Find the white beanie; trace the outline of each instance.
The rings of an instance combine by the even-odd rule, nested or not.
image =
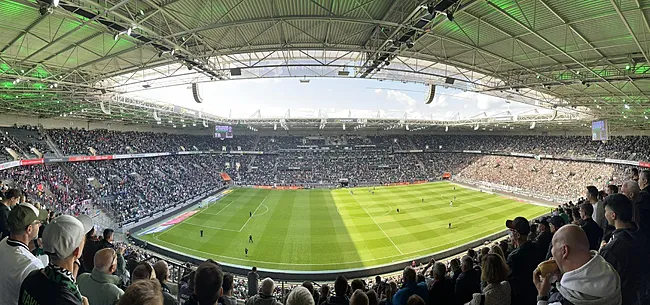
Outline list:
[[[313,298],[311,294],[307,288],[300,286],[293,289],[287,298],[286,305],[314,305],[315,303]]]

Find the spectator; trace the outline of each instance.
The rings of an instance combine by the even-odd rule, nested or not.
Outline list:
[[[559,216],[555,215],[556,216],[551,216],[549,220],[549,227],[552,234],[553,234],[560,228],[566,224],[563,218]],[[547,254],[545,258],[546,259],[550,259],[552,256],[552,244],[549,244],[549,246],[547,250]]]
[[[506,258],[506,257],[501,247],[497,245],[493,245],[490,249],[489,254],[496,254],[500,256],[504,259],[505,262]]]
[[[114,305],[125,292],[117,286],[120,282],[119,277],[112,275],[117,267],[117,255],[113,249],[107,248],[97,251],[94,257],[94,267],[91,273],[85,273],[78,276],[77,281],[81,295],[87,297],[90,305]]]
[[[308,289],[310,293],[313,297],[314,301],[315,304],[319,299],[320,297],[318,291],[314,289],[312,282],[308,281],[304,281],[306,282],[303,282],[302,286]]]
[[[472,294],[480,291],[480,271],[475,270],[473,266],[473,261],[471,257],[466,255],[462,258],[461,263],[461,268],[462,272],[457,279],[455,286],[454,292],[457,304],[464,304],[468,302],[472,299]]]
[[[538,300],[537,305],[553,305],[578,304],[607,305],[622,304],[620,279],[614,268],[595,252],[590,252],[588,238],[582,229],[575,225],[566,225],[557,231],[553,238],[552,244],[553,252],[553,258],[558,265],[561,278],[556,284],[556,288],[551,292],[551,279],[555,274],[550,273],[543,276],[537,270],[533,276],[533,281],[537,290]]]
[[[550,230],[549,217],[544,217],[538,221],[538,229],[539,233],[535,242],[539,250],[540,257],[545,257],[547,254],[547,249],[549,249],[552,238],[552,234]]]
[[[588,203],[592,204],[594,212],[593,211],[592,217],[593,219],[604,232],[606,228],[606,221],[604,218],[604,207],[602,201],[598,201],[598,189],[594,186],[588,186],[586,196]]]
[[[337,277],[337,278],[334,284],[335,295],[330,296],[327,303],[331,305],[349,305],[349,300],[347,296],[348,284],[347,279],[341,275]]]
[[[640,230],[645,236],[650,237],[650,170],[644,170],[639,173],[639,177],[638,182],[640,190],[638,203],[639,221]]]
[[[402,279],[404,284],[402,288],[397,291],[393,298],[393,305],[406,305],[409,297],[413,295],[417,295],[424,299],[428,299],[428,293],[426,285],[424,282],[420,283],[415,282],[417,277],[416,272],[413,268],[409,266],[404,269]]]
[[[365,287],[364,282],[359,279],[355,279],[350,283],[350,287],[352,291],[360,290],[365,291]]]
[[[288,296],[286,301],[286,305],[315,305],[312,294],[310,293],[308,289],[303,286],[295,287]]]
[[[454,285],[452,279],[446,276],[446,267],[442,262],[437,262],[432,266],[433,277],[433,281],[429,289],[429,299],[431,303],[438,305],[454,305]]]
[[[603,231],[597,223],[592,219],[591,215],[593,215],[593,207],[590,203],[585,203],[580,205],[580,213],[581,221],[580,226],[585,232],[588,238],[590,246],[590,250],[598,250],[600,246],[600,241],[603,236]]]
[[[152,279],[156,279],[156,275],[154,270],[152,266],[147,262],[140,262],[142,263],[138,264],[131,275],[131,282],[134,282],[140,280]]]
[[[648,269],[646,262],[648,257],[646,243],[646,238],[638,230],[632,219],[633,215],[633,207],[631,201],[625,196],[621,194],[615,194],[606,197],[604,202],[605,208],[605,216],[609,224],[616,228],[606,245],[600,249],[600,254],[607,262],[611,264],[618,273],[621,281],[622,305],[628,305],[637,304],[637,293],[639,289],[644,271]]]
[[[213,261],[209,260],[200,264],[195,273],[195,284],[194,293],[185,304],[192,305],[217,305],[217,301],[223,294],[223,282],[224,274],[218,264]]]
[[[376,292],[375,291],[375,290],[370,289],[366,294],[368,298],[368,305],[378,305],[378,297]]]
[[[506,281],[509,271],[504,259],[500,256],[496,254],[488,254],[482,261],[482,270],[481,279],[488,284],[483,289],[483,293],[475,293],[469,305],[507,305],[511,304],[511,293],[510,284]]]
[[[117,269],[115,273],[117,276],[124,277],[126,274],[126,265],[124,257],[124,253],[125,249],[124,247],[117,247],[113,244],[114,240],[114,230],[109,228],[103,230],[102,239],[97,242],[96,247],[96,251],[102,249],[106,248],[110,248],[115,249],[118,256],[118,262]]]
[[[381,276],[375,276],[375,282],[373,286],[372,285],[372,290],[373,290],[378,293],[380,293],[380,289],[382,286],[382,281]]]
[[[614,184],[609,184],[606,189],[606,194],[608,195],[617,194],[619,191],[618,186]]]
[[[86,235],[86,239],[81,261],[84,272],[91,272],[94,267],[94,256],[96,252],[97,244],[98,241],[95,235],[95,228],[93,227]]]
[[[275,288],[275,284],[273,280],[269,278],[265,278],[262,282],[262,286],[260,292],[256,295],[252,297],[247,300],[246,305],[283,305],[278,301],[277,301],[273,295],[273,292]],[[197,286],[198,284],[198,277],[197,279]],[[198,305],[203,305],[202,303]]]
[[[68,215],[64,215],[56,218],[48,224],[43,234],[43,249],[49,256],[50,264],[42,269],[31,272],[21,284],[18,305],[75,304],[87,304],[87,299],[81,295],[75,280],[78,269],[77,261],[82,253],[85,240],[85,235],[92,227],[92,223],[85,218],[78,219]]]
[[[640,223],[639,212],[640,189],[637,182],[633,180],[627,180],[622,184],[621,189],[621,193],[630,199],[633,205],[634,209],[634,216],[633,220],[638,226]]]
[[[252,270],[248,273],[247,279],[248,277],[248,297],[253,296],[257,294],[259,290],[258,281],[259,283],[259,275],[257,272],[257,268],[252,266]]]
[[[0,304],[18,304],[20,285],[23,281],[32,271],[41,269],[44,267],[42,262],[30,252],[28,246],[29,242],[36,238],[42,221],[44,222],[47,217],[47,213],[42,213],[29,203],[17,204],[9,213],[6,220],[8,230],[10,232],[8,237],[0,241],[0,265],[2,270],[0,273]]]
[[[507,264],[511,272],[508,278],[511,287],[512,295],[512,304],[533,304],[536,299],[535,287],[529,279],[534,270],[541,261],[540,253],[535,244],[527,240],[527,236],[529,232],[530,228],[528,220],[522,217],[518,217],[513,220],[506,223],[507,227],[512,231],[513,243],[516,249],[511,252],[507,259]],[[560,218],[559,216],[553,216]]]
[[[420,296],[416,295],[412,295],[409,299],[408,298],[407,305],[426,305],[426,303]]]
[[[171,293],[169,288],[166,283],[167,283],[169,276],[169,271],[168,264],[163,260],[158,260],[153,266],[156,276],[157,280],[160,282],[163,293],[163,305],[173,305],[177,304],[176,299]]]
[[[322,304],[327,303],[327,301],[330,296],[330,289],[329,285],[325,284],[322,284],[320,288],[320,298],[317,303],[317,305],[321,305]]]
[[[188,274],[182,278],[179,284],[179,303],[186,303],[192,297],[194,290],[194,288],[195,270],[193,270]]]
[[[219,303],[225,305],[237,305],[237,298],[233,296],[234,280],[234,276],[230,273],[225,273],[223,277],[223,282],[222,286],[223,290],[223,296],[219,299]]]
[[[460,261],[458,258],[454,258],[449,262],[452,281],[455,287],[458,278],[462,272],[461,266],[460,265]]]
[[[10,189],[5,192],[1,202],[0,203],[0,240],[4,239],[5,237],[9,236],[10,231],[7,222],[8,216],[12,208],[19,202],[20,198],[20,192],[16,189]]]
[[[162,292],[159,281],[152,279],[147,280],[141,280],[131,284],[119,301],[118,305],[163,305]]]

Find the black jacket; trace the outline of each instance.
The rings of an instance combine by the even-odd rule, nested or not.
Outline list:
[[[601,227],[591,218],[587,218],[586,220],[582,220],[580,224],[581,227],[586,234],[589,240],[590,250],[598,250],[600,246],[600,242],[602,239],[604,233]]]
[[[638,223],[640,231],[646,236],[650,236],[650,187],[646,187],[646,188],[642,190],[639,194],[638,204],[637,207],[639,214],[639,223]]]
[[[4,237],[9,236],[9,229],[7,223],[8,216],[10,212],[10,210],[7,206],[0,202],[0,239],[1,241]]]
[[[537,236],[537,238],[535,242],[536,243],[539,250],[540,257],[543,259],[546,257],[548,248],[551,243],[553,235],[550,231],[546,231],[541,234]]]
[[[508,282],[511,284],[512,300],[512,304],[523,305],[532,304],[536,304],[537,290],[532,280],[532,276],[533,272],[541,261],[540,251],[534,243],[528,241],[522,244],[509,255],[507,259],[507,263],[511,272],[508,278]]]
[[[623,299],[623,305],[634,304],[636,295],[641,283],[642,276],[647,270],[646,264],[648,259],[646,239],[635,227],[634,229],[625,229],[615,230],[612,234],[611,240],[600,250],[600,254],[607,262],[611,264],[618,273],[621,280],[621,291]]]
[[[464,304],[472,300],[473,293],[480,293],[481,291],[480,282],[481,272],[475,269],[471,269],[460,273],[456,281],[454,291],[456,300],[456,304]]]
[[[429,300],[431,304],[440,305],[454,305],[454,290],[455,288],[452,279],[446,276],[443,281],[437,281],[433,283],[429,290]]]

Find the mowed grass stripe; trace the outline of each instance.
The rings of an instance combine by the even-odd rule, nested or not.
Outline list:
[[[356,188],[352,196],[349,189],[329,190],[324,189],[288,191],[252,189],[236,189],[229,195],[182,223],[162,233],[142,237],[148,241],[189,254],[233,264],[283,270],[334,270],[365,267],[407,260],[453,247],[503,230],[505,220],[516,216],[535,217],[547,212],[547,208],[519,202],[515,200],[468,189],[457,186],[455,192],[451,183],[442,182],[417,185],[393,187],[377,187],[373,196],[369,191],[373,188]],[[253,234],[256,243],[248,244],[248,234]],[[249,221],[249,212],[259,207],[257,213]],[[198,225],[204,227],[204,238],[200,238]],[[457,197],[453,208],[448,206],[453,195]],[[244,247],[250,248],[249,257],[244,256]],[[453,223],[454,229],[446,229],[449,222]],[[236,232],[247,222],[246,227],[240,232]],[[402,210],[399,214],[394,210],[398,207]],[[405,254],[400,255],[396,245]]]

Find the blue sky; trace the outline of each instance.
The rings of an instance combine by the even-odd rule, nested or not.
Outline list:
[[[424,104],[427,92],[427,86],[420,84],[358,79],[324,78],[312,78],[308,84],[301,84],[297,78],[274,78],[270,79],[239,80],[205,83],[200,84],[200,93],[205,103],[199,104],[194,102],[189,84],[175,87],[159,88],[128,94],[132,96],[179,105],[223,116],[230,116],[234,118],[249,118],[259,109],[263,117],[284,117],[289,108],[292,117],[318,117],[319,109],[325,117],[334,118],[348,117],[349,112],[353,118],[375,118],[379,110],[381,117],[403,117],[406,112],[408,119],[452,119],[458,112],[463,119],[485,112],[489,115],[510,110],[515,114],[536,108],[515,102],[509,103],[502,99],[475,93],[437,87],[434,102],[428,105]]]

